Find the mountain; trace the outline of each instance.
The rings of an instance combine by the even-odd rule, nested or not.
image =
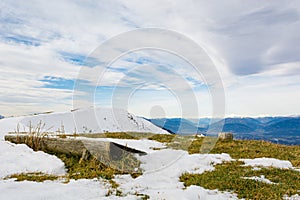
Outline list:
[[[218,119],[203,118],[199,119],[189,119],[175,118],[167,119],[169,118],[159,119],[150,119],[148,120],[160,127],[164,128],[169,131],[173,133],[196,133],[196,131],[205,134],[208,129],[213,132],[214,130],[217,134],[221,126],[223,132],[232,132],[235,138],[242,139],[252,139],[265,140],[283,144],[300,145],[300,117],[261,117],[257,118],[243,117],[232,117],[230,118],[226,118],[222,120]],[[217,121],[211,125],[210,123],[211,121]],[[182,127],[179,129],[180,122]]]
[[[284,118],[280,120],[276,120],[276,122],[268,123],[268,125],[264,127],[264,130],[267,132],[274,132],[278,133],[289,132],[294,132],[299,134],[300,132],[300,118]]]
[[[150,122],[170,132],[170,133],[174,133],[187,134],[203,132],[205,129],[198,127],[192,122],[186,119],[182,118],[157,118],[155,119],[148,119]]]
[[[78,109],[73,111],[61,113],[57,113],[37,114],[38,115],[19,117],[17,120],[21,131],[30,129],[30,127],[35,128],[41,123],[41,127],[45,131],[53,132],[56,131],[68,133],[92,133],[115,132],[140,132],[163,133],[168,134],[168,132],[154,125],[148,121],[140,117],[135,116],[127,111],[121,109],[101,108],[92,108],[88,109]],[[13,118],[6,118],[7,121],[11,120],[17,121]],[[17,127],[17,123],[15,123],[15,128]]]
[[[211,121],[211,119],[209,118],[202,118],[198,119],[187,119],[191,122],[196,126],[203,128],[207,128]]]
[[[220,127],[223,123],[223,127],[222,131],[225,132],[230,132],[237,133],[235,132],[242,133],[249,133],[254,131],[261,127],[262,123],[257,120],[252,118],[227,118],[222,120],[221,120],[211,125],[210,129],[214,130],[214,127]]]

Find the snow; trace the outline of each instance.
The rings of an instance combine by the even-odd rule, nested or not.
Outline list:
[[[14,118],[5,118],[0,120],[0,141],[4,139],[4,135],[8,133],[9,132],[14,132],[16,130],[18,123],[24,118],[22,117],[16,117]]]
[[[255,176],[251,177],[243,177],[244,179],[248,179],[257,181],[262,182],[268,184],[277,184],[273,182],[266,178],[264,177],[266,176],[262,175],[259,177]]]
[[[28,130],[30,123],[35,127],[40,122],[45,123],[44,131],[54,132],[57,131],[63,131],[63,129],[65,133],[92,133],[115,132],[142,132],[159,133],[168,134],[168,132],[156,126],[150,122],[140,117],[135,116],[122,109],[102,108],[91,108],[87,109],[79,109],[72,112],[56,113],[51,113],[20,117],[16,118],[8,118],[4,121],[15,124],[12,128],[11,128],[6,131],[14,131],[19,123],[21,132],[23,129]]]
[[[154,199],[193,199],[197,198],[204,199],[236,199],[235,195],[228,193],[223,193],[216,191],[206,190],[197,186],[192,186],[185,189],[183,183],[179,181],[179,176],[185,172],[194,173],[202,173],[205,171],[214,169],[213,164],[221,163],[224,161],[229,161],[233,159],[227,154],[216,154],[212,155],[206,154],[197,154],[189,155],[186,151],[166,149],[154,152],[144,156],[140,156],[139,158],[142,162],[141,168],[144,170],[143,175],[135,179],[128,175],[118,175],[114,180],[120,185],[119,188],[125,194],[129,194],[140,193],[147,194]]]
[[[286,195],[282,198],[285,200],[300,200],[300,195],[296,194],[297,195],[291,195],[293,196],[289,197]]]
[[[111,185],[103,180],[95,180],[97,179],[90,180],[82,179],[80,180],[72,180],[67,184],[61,183],[57,181],[48,181],[41,183],[25,181],[21,182],[15,182],[12,180],[8,180],[0,181],[0,199],[25,200],[39,200],[43,199],[52,200],[72,200],[76,199],[85,200],[113,199],[136,199],[136,196],[129,196],[121,198],[115,196],[105,197]]]
[[[17,173],[40,172],[47,173],[45,174],[61,175],[65,175],[65,169],[64,164],[61,160],[54,156],[45,153],[40,151],[36,152],[29,148],[24,144],[16,145],[8,142],[0,141],[0,179],[10,175]]]
[[[64,164],[61,160],[54,156],[45,153],[40,151],[39,152],[35,152],[30,148],[23,144],[18,145],[14,144],[4,141],[3,137],[7,132],[16,128],[16,124],[24,117],[20,117],[16,118],[6,118],[0,120],[0,179],[5,177],[16,173],[37,172],[41,172],[49,174],[57,175],[61,175],[65,174],[65,169]]]
[[[293,167],[290,161],[283,160],[279,160],[274,158],[256,158],[254,159],[239,159],[239,160],[244,162],[245,164],[245,166],[260,167],[271,167],[285,169],[292,169]]]

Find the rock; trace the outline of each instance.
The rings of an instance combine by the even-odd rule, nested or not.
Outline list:
[[[233,134],[229,132],[221,132],[218,134],[218,138],[222,140],[233,140]]]

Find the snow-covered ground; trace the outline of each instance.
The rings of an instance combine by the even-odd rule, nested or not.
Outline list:
[[[260,167],[272,167],[284,169],[292,169],[293,167],[290,161],[274,159],[275,158],[257,158],[253,159],[240,159],[241,162],[242,160],[245,164],[245,166]]]
[[[73,113],[63,113],[3,119],[0,120],[0,199],[38,200],[43,199],[51,200],[64,199],[141,199],[134,194],[147,194],[153,199],[237,199],[236,195],[226,192],[222,192],[215,190],[208,190],[198,186],[192,186],[185,188],[182,182],[179,181],[180,175],[185,172],[194,173],[202,173],[205,171],[214,169],[214,165],[226,161],[232,160],[228,154],[197,154],[189,155],[186,151],[178,150],[164,149],[164,144],[155,141],[145,140],[103,139],[97,140],[110,140],[110,141],[147,152],[147,155],[137,157],[142,162],[141,167],[144,171],[142,175],[134,179],[129,175],[118,175],[113,179],[119,184],[119,188],[124,196],[120,197],[113,195],[107,196],[111,186],[106,180],[99,179],[87,180],[72,180],[66,184],[62,180],[52,181],[46,181],[42,183],[25,181],[21,182],[16,182],[12,179],[6,180],[2,178],[12,174],[24,172],[42,172],[51,174],[62,175],[65,173],[64,164],[57,158],[42,152],[35,152],[24,145],[17,145],[4,141],[3,136],[10,131],[14,131],[18,123],[25,126],[30,120],[33,124],[41,120],[50,126],[54,126],[54,128],[60,128],[62,120],[66,132],[72,132],[74,128]],[[97,132],[106,130],[111,131],[138,131],[162,133],[161,129],[140,118],[131,115],[126,112],[120,111],[124,113],[123,121],[116,120],[121,123],[114,123],[112,119],[113,115],[108,115],[106,111],[105,119],[106,125],[101,127],[90,122],[86,115],[94,111],[91,110],[85,110],[81,111],[74,111],[86,116],[81,118],[81,124],[79,127],[84,125],[92,130]],[[264,167],[269,166],[283,168],[292,168],[291,162],[265,158],[259,159],[244,159],[245,165]],[[259,181],[266,180],[261,177],[255,177]],[[153,148],[159,148],[162,150],[153,150]],[[292,198],[299,199],[296,195]]]
[[[115,181],[120,184],[120,189],[126,194],[140,193],[149,195],[152,199],[236,199],[236,196],[229,193],[223,193],[216,191],[206,190],[200,187],[196,186],[189,187],[185,190],[183,183],[178,181],[180,176],[183,172],[198,173],[202,173],[205,171],[214,169],[213,164],[221,163],[224,161],[230,161],[231,157],[227,154],[218,154],[214,155],[208,154],[199,154],[189,155],[186,151],[166,149],[164,150],[156,151],[145,156],[141,156],[140,159],[143,163],[141,166],[144,171],[143,175],[135,179],[134,179],[129,175],[116,176]]]
[[[55,156],[50,155],[45,153],[41,151],[35,152],[30,148],[23,144],[18,145],[7,142],[1,141],[0,144],[0,178],[3,178],[7,176],[15,173],[38,172],[42,172],[47,174],[60,175],[65,175],[65,167],[63,162]]]

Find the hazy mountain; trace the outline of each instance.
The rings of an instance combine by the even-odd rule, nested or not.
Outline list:
[[[280,133],[284,134],[284,132],[296,133],[300,133],[300,118],[284,118],[280,120],[276,120],[276,122],[272,123],[268,123],[268,125],[264,127],[264,130],[267,132],[273,132]]]
[[[167,119],[151,119],[150,121],[156,125],[164,128],[169,131],[173,133],[191,133],[196,130],[201,133],[205,133],[209,126],[210,130],[218,132],[220,127],[223,125],[222,132],[232,132],[235,138],[244,139],[259,139],[286,144],[296,144],[300,145],[300,117],[261,117],[257,118],[243,117],[232,117],[221,120],[214,119],[215,123],[211,124],[210,125],[211,119],[207,118],[195,119],[188,119],[175,118]],[[181,122],[181,129],[179,129],[179,125]]]
[[[150,122],[170,132],[170,133],[174,133],[187,134],[203,132],[206,130],[202,128],[197,126],[196,124],[186,119],[180,118],[158,118],[156,119],[148,119]]]

